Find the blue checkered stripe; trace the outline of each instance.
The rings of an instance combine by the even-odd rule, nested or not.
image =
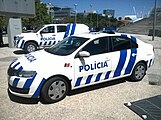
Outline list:
[[[113,75],[112,79],[113,78],[121,76],[121,73],[125,64],[127,56],[127,50],[121,50],[120,53],[119,60],[116,68],[114,72],[115,73],[110,72],[112,71],[108,71],[105,73],[98,73],[96,76],[96,77],[92,74],[87,76],[87,78],[85,78],[82,76],[83,77],[78,77],[76,80],[76,82],[74,86],[76,87],[80,86],[82,81],[85,80],[85,84],[90,84],[93,80],[93,82],[97,82],[101,80],[105,80],[109,79],[110,74],[113,74]],[[126,67],[125,71],[123,75],[127,75],[131,73],[134,66],[136,60],[136,56],[132,56],[133,52],[135,54],[137,54],[137,50],[138,49],[134,48],[132,50],[131,48],[130,58]],[[136,42],[136,38],[131,36],[131,39]],[[126,37],[128,36],[123,34],[120,36],[126,36]]]
[[[31,89],[30,88],[33,82],[36,78],[37,77],[37,73],[31,78],[21,78],[16,76],[12,76],[15,77],[10,81],[10,85],[14,87],[27,89]],[[44,78],[43,77],[40,83],[35,90],[35,91],[32,97],[35,98],[39,97],[41,88],[46,79]],[[19,71],[20,73],[23,69],[23,68],[20,63],[21,62],[13,62],[10,66],[10,67]]]
[[[15,46],[19,48],[24,48],[25,40],[16,40],[15,42]]]
[[[56,41],[41,41],[40,44],[40,46],[51,46],[56,44]]]

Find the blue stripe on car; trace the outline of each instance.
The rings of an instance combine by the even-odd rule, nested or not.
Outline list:
[[[21,78],[15,78],[12,85],[14,87],[16,87],[20,79]]]
[[[42,46],[42,42],[40,42],[40,46]]]
[[[73,35],[75,31],[76,25],[77,24],[73,24],[72,29],[70,35]]]
[[[94,75],[92,74],[90,75],[88,75],[86,81],[85,85],[86,84],[92,83],[91,82],[92,78],[93,80]],[[76,81],[75,87],[82,85],[81,84],[81,80],[82,82],[83,77],[78,77]],[[102,77],[103,73],[98,73],[96,76],[95,81],[93,82],[97,82],[101,80],[101,75]],[[104,80],[109,78],[110,73],[112,72],[110,71],[108,71],[105,75],[105,76]]]
[[[19,62],[17,63],[13,66],[13,69],[16,69],[14,68],[20,64],[20,62]]]
[[[20,48],[23,48],[25,41],[24,39],[21,44]]]
[[[55,41],[51,44],[53,45],[57,42]]]
[[[152,61],[152,59],[150,59],[149,66],[150,68]]]
[[[52,41],[51,42],[50,40],[48,45],[51,45]]]
[[[133,67],[136,60],[136,55],[134,56],[131,55],[133,54],[137,54],[137,49],[133,48],[132,50],[131,48],[131,53],[129,62],[126,69],[125,70],[125,74],[130,74],[131,71]]]
[[[68,36],[71,24],[68,24],[66,28],[67,29],[64,35],[64,39],[65,38]]]
[[[31,79],[27,79],[23,87],[24,88],[29,88],[31,85],[37,74],[37,72]]]
[[[22,71],[23,69],[22,65],[18,70],[18,71]]]
[[[101,77],[102,73],[98,73],[96,77],[96,78],[95,82],[99,81]]]
[[[47,43],[47,41],[45,41],[44,45],[48,44]]]
[[[112,71],[108,71],[106,74],[104,79],[108,79],[111,72]]]
[[[89,84],[91,81],[93,74],[91,75],[89,75],[86,80],[86,83],[84,84]]]
[[[20,40],[18,40],[17,42],[17,46],[19,44]]]
[[[132,36],[131,35],[131,39],[135,42],[136,42],[136,38]]]
[[[127,37],[127,35],[125,34],[121,34],[122,37]]]
[[[78,77],[75,85],[75,87],[80,85],[81,81],[82,81],[83,77],[79,77],[79,79]]]
[[[118,64],[116,69],[114,73],[114,76],[112,77],[116,77],[121,75],[121,72],[125,63],[127,55],[127,51],[125,50],[121,50],[120,52],[120,56]]]
[[[41,88],[44,83],[46,79],[44,77],[41,82],[33,95],[32,98],[39,98],[37,97],[41,95],[40,94]]]

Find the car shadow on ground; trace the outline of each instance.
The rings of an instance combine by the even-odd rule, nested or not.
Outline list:
[[[26,54],[27,54],[27,52],[23,50],[15,50],[13,53],[17,55]]]
[[[99,89],[110,86],[120,84],[126,82],[126,81],[125,77],[124,79],[119,79],[115,80],[102,83],[96,85],[92,85],[87,87],[81,88],[75,90],[69,91],[69,94],[68,92],[67,96],[71,96],[83,93],[88,92]],[[47,103],[40,98],[41,99],[31,98],[24,98],[16,96],[10,93],[8,89],[8,94],[11,101],[18,103],[25,104],[38,104],[38,102],[41,102],[43,104],[53,104],[51,103]]]
[[[69,91],[68,96],[70,96],[78,94],[87,92],[99,89],[114,85],[119,84],[126,82],[126,80],[124,79],[119,79],[115,80],[109,81],[95,85],[88,86],[83,88],[80,88],[75,90]]]

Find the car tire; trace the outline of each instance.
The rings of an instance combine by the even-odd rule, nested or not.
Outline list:
[[[41,90],[41,99],[48,103],[54,103],[59,101],[65,98],[67,93],[68,93],[69,88],[69,84],[68,84],[67,80],[66,80],[61,77],[53,77],[46,81]]]
[[[24,48],[26,52],[31,53],[29,52],[33,52],[37,50],[37,45],[33,42],[29,42],[25,44],[25,48]]]
[[[146,65],[144,63],[140,62],[136,64],[134,68],[131,76],[130,75],[130,80],[134,82],[137,81],[141,81],[144,77],[146,74]]]

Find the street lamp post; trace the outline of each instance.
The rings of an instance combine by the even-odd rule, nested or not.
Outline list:
[[[74,4],[75,10],[75,24],[77,21],[77,9],[76,9],[78,5],[79,4]]]
[[[155,33],[156,20],[156,0],[155,1],[154,9],[154,13],[153,26],[153,30],[152,41],[154,41]]]
[[[92,27],[92,4],[90,4],[91,15],[90,18],[90,24]]]
[[[97,13],[97,29],[98,27],[98,12],[100,11],[95,12]]]

